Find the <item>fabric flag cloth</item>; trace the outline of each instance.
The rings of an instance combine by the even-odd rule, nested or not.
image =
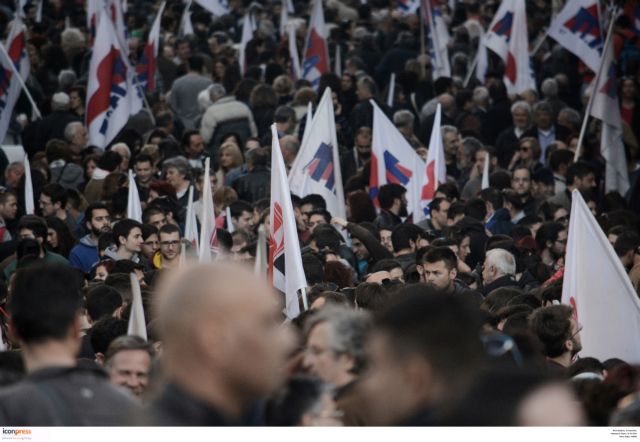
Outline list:
[[[251,41],[253,37],[254,28],[254,24],[249,11],[244,16],[243,21],[242,32],[239,53],[239,59],[238,59],[240,67],[242,73],[245,73],[248,67],[246,57],[246,47],[250,40]]]
[[[525,0],[503,0],[488,29],[485,39],[485,45],[499,56],[505,64],[505,70],[504,81],[509,94],[518,94],[526,90],[535,90],[536,86],[532,73],[530,62],[525,4]]]
[[[191,245],[196,255],[199,255],[198,238],[198,229],[196,215],[194,208],[193,195],[193,184],[189,188],[188,201],[185,225],[185,231],[183,240]],[[187,260],[187,248],[184,242],[181,248],[180,261],[179,263],[181,267],[185,267]]]
[[[640,363],[640,301],[619,258],[579,192],[574,190],[572,196],[572,202],[566,255],[562,297],[562,303],[573,306],[577,320],[583,327],[581,334],[582,350],[580,357],[594,357],[602,361],[611,358],[619,358],[633,364]]]
[[[329,58],[327,41],[329,37],[324,17],[322,0],[314,0],[313,8],[310,20],[309,29],[305,44],[303,55],[302,70],[302,78],[311,82],[312,86],[317,89],[319,81],[321,75],[329,72]]]
[[[596,72],[599,65],[604,45],[603,34],[601,26],[599,0],[570,0],[555,18],[549,27],[548,34],[566,49],[582,60],[592,71]]]
[[[130,116],[140,111],[143,105],[143,100],[139,89],[134,86],[134,73],[127,67],[128,61],[124,60],[111,20],[99,20],[97,34],[90,63],[87,93],[87,107],[86,122],[89,133],[89,143],[104,149],[126,124]]]
[[[267,233],[264,225],[260,225],[258,229],[258,235],[256,249],[256,253],[254,265],[254,275],[262,277],[266,277],[267,273]]]
[[[140,199],[138,189],[134,177],[133,171],[130,168],[128,176],[129,178],[128,184],[129,186],[128,193],[127,218],[135,220],[142,223],[142,211]]]
[[[281,7],[280,20],[279,27],[280,39],[282,40],[287,32],[288,16],[288,9],[286,4],[286,0],[282,0]]]
[[[139,336],[140,337],[147,341],[147,331],[140,286],[136,273],[132,272],[130,275],[130,280],[132,292],[132,301],[127,332],[127,335]]]
[[[229,5],[227,0],[195,0],[198,4],[211,13],[216,16],[221,16],[229,13]]]
[[[387,98],[387,102],[386,103],[388,107],[392,108],[394,100],[395,88],[396,75],[395,73],[391,73],[390,81],[389,86]]]
[[[446,24],[443,18],[438,0],[420,0],[421,11],[425,28],[426,48],[431,61],[433,76],[434,80],[441,77],[451,77],[451,71],[447,44],[450,39]]]
[[[291,59],[291,74],[294,80],[300,79],[302,75],[301,65],[296,42],[296,31],[294,26],[290,25],[287,28],[289,54]]]
[[[190,10],[192,2],[190,0],[186,5],[183,11],[180,24],[179,33],[180,36],[194,35],[195,33],[191,19],[191,12]]]
[[[616,66],[614,54],[613,39],[610,37],[608,46],[604,50],[602,61],[603,65],[598,79],[598,83],[592,92],[595,93],[590,114],[602,121],[601,136],[601,154],[606,159],[605,178],[605,192],[617,191],[624,196],[630,186],[626,156],[622,138],[623,134],[617,87]]]
[[[481,84],[485,84],[486,75],[488,68],[489,63],[487,49],[486,44],[486,40],[485,33],[479,37],[478,41],[477,58],[477,63],[475,71],[475,77]]]
[[[99,20],[105,10],[109,13],[114,29],[114,35],[119,44],[128,55],[128,46],[126,43],[127,34],[126,25],[124,21],[124,9],[126,6],[126,1],[118,0],[87,0],[87,26],[93,43],[97,35],[97,28],[99,24]]]
[[[160,34],[161,19],[166,5],[166,1],[161,4],[148,36],[148,40],[145,46],[141,57],[136,67],[136,73],[138,76],[138,81],[145,91],[149,93],[155,91],[156,87],[155,77],[157,69],[157,57],[159,48]]]
[[[427,155],[425,181],[421,194],[421,205],[424,217],[428,217],[429,213],[429,205],[434,198],[438,186],[446,182],[446,164],[443,144],[441,132],[441,106],[438,102],[436,109],[435,117],[430,139],[429,149]],[[416,221],[414,214],[414,222]]]
[[[387,117],[374,101],[371,101],[374,111],[372,141],[370,184],[370,196],[378,208],[378,194],[381,186],[390,183],[398,184],[407,189],[408,210],[413,216],[414,223],[424,219],[424,213],[422,209],[421,198],[422,190],[425,184],[425,163],[408,143],[404,137]]]
[[[35,212],[35,201],[32,182],[31,171],[29,159],[26,153],[24,157],[25,181],[25,213],[28,215],[33,215]]]
[[[420,0],[397,0],[396,9],[402,13],[403,15],[407,15],[413,13],[417,11],[420,5]]]
[[[271,180],[269,250],[269,279],[275,288],[285,294],[286,303],[285,312],[286,316],[290,321],[300,314],[300,308],[298,298],[298,291],[306,289],[307,284],[303,267],[296,224],[286,172],[275,125],[272,125]],[[304,308],[308,308],[305,295],[303,291],[303,300]]]
[[[302,139],[301,146],[305,144],[305,143],[308,139],[310,133],[311,123],[313,119],[313,105],[311,101],[309,101],[307,105],[307,112],[305,118],[305,126]]]
[[[490,156],[488,152],[485,152],[485,157],[481,182],[481,191],[490,187],[490,179],[489,181],[490,173]]]
[[[235,228],[232,219],[230,208],[228,205],[225,209],[225,214],[227,231],[230,233],[234,233],[235,232]]]
[[[210,185],[204,185],[202,193],[202,212],[200,216],[201,225],[200,228],[199,253],[199,263],[207,263],[213,261],[213,254],[217,254],[217,238],[215,212],[213,206],[213,200]],[[203,183],[210,183],[210,158],[205,158],[205,171]]]
[[[30,70],[30,64],[26,47],[26,28],[17,15],[11,24],[11,28],[6,42],[4,45],[4,50],[0,50],[0,144],[4,139],[12,119],[14,106],[20,95],[21,89],[20,81],[15,74],[16,69],[24,80],[29,76]]]
[[[289,184],[292,193],[302,198],[310,194],[317,194],[322,196],[327,204],[327,210],[334,216],[346,218],[346,213],[339,154],[331,89],[327,87],[324,92],[310,125],[305,128],[305,133],[308,127],[309,135],[301,146],[297,156],[292,165],[289,175]]]

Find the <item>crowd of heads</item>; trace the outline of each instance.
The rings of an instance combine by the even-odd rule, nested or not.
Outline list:
[[[238,424],[299,425],[638,425],[640,369],[620,359],[582,358],[581,326],[570,306],[560,304],[573,191],[579,191],[613,247],[636,290],[640,290],[640,103],[636,89],[640,72],[633,23],[623,14],[612,27],[620,79],[618,88],[630,190],[605,192],[606,164],[600,152],[600,124],[591,121],[577,156],[579,134],[593,74],[574,56],[548,38],[531,57],[538,88],[510,97],[503,81],[504,63],[492,53],[484,84],[469,73],[482,29],[490,23],[499,1],[437,2],[452,37],[448,43],[452,76],[435,78],[429,57],[421,53],[419,16],[398,11],[393,1],[332,0],[324,3],[331,65],[340,51],[342,62],[314,82],[293,78],[288,38],[303,52],[311,3],[298,0],[286,26],[281,21],[281,2],[229,2],[230,14],[216,17],[192,3],[193,33],[185,35],[183,3],[170,0],[162,16],[155,91],[146,95],[149,107],[133,117],[108,146],[91,146],[85,122],[91,35],[83,5],[48,2],[38,23],[32,2],[24,6],[31,73],[25,80],[44,117],[32,120],[27,100],[18,102],[4,143],[22,145],[30,159],[34,213],[25,198],[25,167],[0,151],[3,190],[0,194],[0,326],[0,384],[11,386],[50,364],[98,367],[116,385],[127,388],[144,411],[129,413],[121,424],[188,423],[190,408],[167,408],[161,398],[192,396],[219,412],[225,421]],[[320,194],[291,195],[307,288],[298,296],[302,313],[294,319],[284,317],[284,294],[274,292],[262,271],[268,263],[258,250],[269,245],[272,124],[288,171],[300,153],[309,108],[315,109],[326,88],[331,88],[346,209],[346,218],[331,212]],[[426,219],[414,224],[403,185],[391,183],[380,186],[375,204],[369,193],[373,128],[373,99],[420,157],[426,160],[437,103],[442,107],[441,135],[448,179],[436,187]],[[198,225],[203,222],[203,196],[208,185],[216,218],[216,265],[196,265],[198,250],[185,236],[190,192]],[[125,13],[131,64],[139,62],[159,1],[134,1]],[[543,34],[558,1],[526,2],[530,41]],[[131,273],[140,287],[148,340],[128,334],[135,296]],[[127,218],[129,170],[133,171],[142,209],[141,222]],[[249,41],[238,51],[244,14],[251,14],[257,26]],[[9,31],[9,14],[0,8],[0,30]],[[482,185],[488,155],[489,188]],[[205,163],[211,163],[210,182],[205,182]],[[396,85],[388,102],[391,73]]]

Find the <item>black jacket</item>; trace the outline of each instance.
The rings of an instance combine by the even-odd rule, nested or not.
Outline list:
[[[384,209],[381,209],[380,213],[375,219],[373,223],[377,230],[384,229],[393,230],[394,227],[402,223],[401,218],[389,211]]]
[[[249,202],[254,202],[264,198],[268,198],[270,194],[270,183],[271,175],[269,170],[264,166],[257,166],[245,175],[239,177],[234,181],[232,186],[237,193],[239,199]]]
[[[225,419],[220,412],[209,405],[194,397],[175,384],[171,383],[166,386],[162,392],[150,405],[145,411],[141,420],[141,424],[145,426],[226,426],[235,424]],[[241,423],[234,423],[238,425]]]
[[[128,424],[130,413],[135,411],[138,406],[134,398],[123,389],[113,385],[108,381],[106,373],[99,368],[73,367],[52,367],[39,370],[31,374],[19,383],[0,389],[0,423],[9,426],[120,426]]]
[[[482,293],[486,296],[491,293],[494,289],[505,287],[509,287],[520,288],[519,285],[511,275],[505,275],[495,280],[489,284],[485,286]]]

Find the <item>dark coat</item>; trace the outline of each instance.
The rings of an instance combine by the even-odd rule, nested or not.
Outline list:
[[[257,166],[245,175],[240,176],[234,181],[232,186],[237,193],[239,199],[249,202],[254,202],[270,196],[270,183],[271,175],[269,170],[264,166]]]
[[[106,372],[98,368],[74,367],[51,367],[36,371],[19,383],[0,389],[0,422],[9,426],[121,426],[127,424],[129,417],[138,407],[133,397],[124,389],[114,386],[108,381]]]
[[[513,277],[509,275],[505,275],[495,280],[489,284],[485,286],[482,293],[486,296],[494,290],[498,288],[506,287],[510,287],[519,288],[518,284]]]

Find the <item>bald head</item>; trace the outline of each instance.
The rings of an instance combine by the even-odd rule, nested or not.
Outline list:
[[[169,275],[163,284],[164,290],[158,294],[156,310],[163,347],[166,373],[168,378],[217,407],[228,407],[228,413],[233,415],[244,411],[244,407],[279,387],[284,378],[283,366],[294,344],[291,330],[280,326],[273,290],[262,280],[254,276],[252,272],[236,265],[223,264],[193,265]]]

